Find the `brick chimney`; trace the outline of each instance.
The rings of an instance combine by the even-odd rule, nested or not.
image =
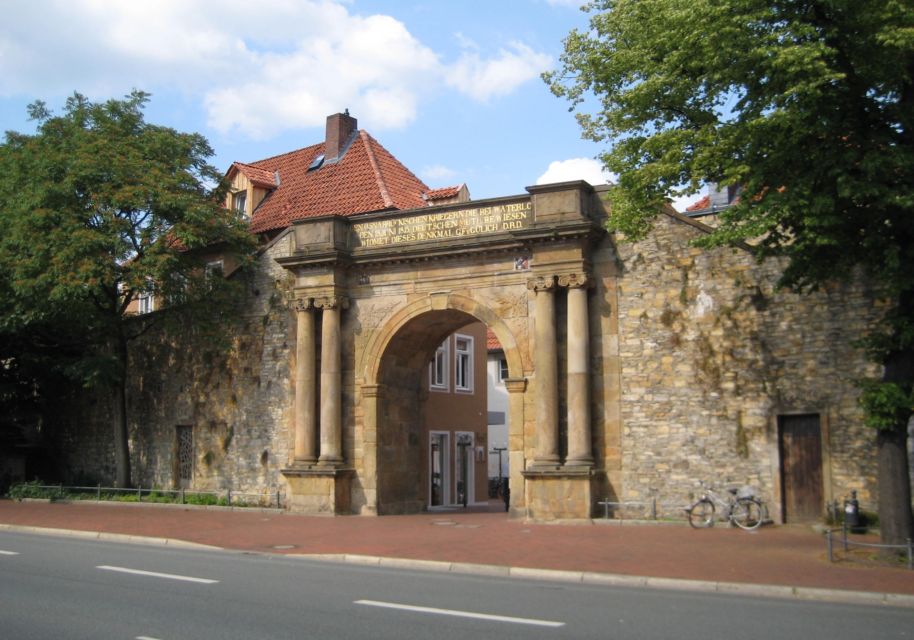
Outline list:
[[[351,136],[357,129],[357,119],[350,116],[348,110],[343,113],[338,113],[327,117],[326,123],[325,158],[325,162],[331,162],[337,160],[342,153],[345,152],[346,146]]]

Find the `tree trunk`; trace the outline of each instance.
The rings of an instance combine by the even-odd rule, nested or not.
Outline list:
[[[914,537],[914,517],[912,513],[910,475],[907,452],[907,425],[910,414],[889,429],[880,429],[877,434],[878,483],[879,495],[878,502],[881,543],[886,544],[905,544],[908,539]],[[914,351],[906,349],[892,353],[886,358],[883,381],[901,384],[909,388],[914,377]]]
[[[113,419],[116,471],[116,478],[115,483],[117,487],[131,487],[131,467],[128,434],[126,398],[127,348],[126,339],[119,333],[114,339],[114,349],[117,362],[118,375],[113,385],[114,396]]]
[[[904,544],[908,538],[914,537],[914,520],[912,516],[910,479],[907,452],[907,424],[900,424],[890,430],[879,430],[877,437],[878,478],[879,494],[879,517],[882,544]]]

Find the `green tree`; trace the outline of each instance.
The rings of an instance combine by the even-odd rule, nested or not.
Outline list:
[[[914,408],[914,124],[914,4],[909,0],[600,0],[584,7],[591,14],[589,31],[574,30],[566,37],[560,68],[543,76],[555,94],[570,100],[586,137],[611,145],[600,158],[620,179],[611,196],[610,227],[634,238],[643,236],[667,198],[693,193],[708,183],[741,188],[741,199],[721,215],[721,225],[705,242],[710,246],[750,240],[760,259],[776,255],[787,262],[781,284],[803,292],[835,278],[850,278],[860,270],[880,286],[892,309],[866,339],[873,357],[884,366],[883,379],[869,383],[863,395],[869,423],[877,427],[880,521],[884,540],[894,543],[912,535],[911,497],[905,448],[906,426]]]
[[[225,327],[239,278],[215,278],[206,272],[207,259],[218,253],[243,266],[252,252],[254,240],[240,215],[221,206],[219,174],[206,160],[213,154],[204,137],[146,123],[142,114],[149,95],[136,90],[122,100],[93,103],[77,93],[67,100],[63,115],[53,116],[41,101],[29,106],[31,116],[39,124],[34,135],[8,132],[0,151],[0,272],[0,311],[4,312],[0,331],[19,344],[40,342],[50,366],[87,386],[102,386],[111,390],[117,486],[131,486],[125,389],[128,375],[128,343],[157,324],[172,321],[197,330]],[[134,300],[150,294],[170,304],[161,312],[140,316],[132,312]],[[21,353],[9,362],[33,362],[36,350],[29,349],[30,358]],[[48,345],[58,357],[48,355]]]

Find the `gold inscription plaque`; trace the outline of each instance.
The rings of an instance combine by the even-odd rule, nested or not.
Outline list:
[[[369,222],[357,223],[352,226],[356,246],[373,247],[492,234],[527,228],[532,220],[532,201],[527,200],[517,202],[481,207],[454,210],[393,219],[385,219]]]

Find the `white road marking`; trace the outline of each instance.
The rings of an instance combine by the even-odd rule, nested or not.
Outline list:
[[[95,568],[102,570],[126,573],[130,574],[191,582],[205,584],[214,584],[220,582],[217,580],[201,578],[172,574],[153,572],[113,566],[102,565]]]
[[[356,600],[354,604],[424,613],[476,619],[529,625],[549,627],[559,627],[564,626],[565,622],[513,617],[454,610],[408,605],[370,600]]]
[[[137,640],[160,640],[157,638],[145,636],[138,636],[134,639]]]
[[[10,551],[0,550],[0,555],[12,556],[19,555],[19,553],[17,552]]]

